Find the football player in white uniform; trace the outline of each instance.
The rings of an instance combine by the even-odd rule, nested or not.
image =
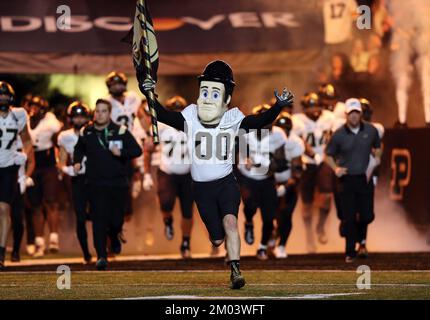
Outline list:
[[[71,177],[72,189],[72,198],[74,209],[76,216],[76,231],[78,240],[83,253],[85,263],[90,264],[92,258],[88,248],[86,222],[88,219],[88,212],[87,212],[89,200],[85,182],[85,161],[83,161],[81,170],[76,175],[72,166],[74,149],[79,137],[79,130],[86,125],[89,121],[91,113],[89,108],[80,101],[75,101],[68,106],[67,115],[72,123],[73,127],[67,130],[62,131],[58,136],[59,156],[58,166],[62,173]]]
[[[293,95],[285,89],[281,96],[275,92],[277,99],[276,105],[265,112],[258,115],[250,115],[245,117],[238,108],[229,108],[235,83],[233,79],[233,73],[229,65],[223,61],[217,60],[208,64],[199,79],[200,93],[196,104],[191,104],[180,113],[167,110],[159,103],[155,104],[158,120],[179,130],[186,132],[191,162],[191,172],[193,183],[193,195],[201,217],[209,233],[211,242],[217,246],[221,245],[225,240],[231,268],[231,289],[239,289],[245,285],[245,280],[241,274],[239,266],[240,252],[240,240],[237,224],[237,218],[240,201],[240,191],[233,170],[235,139],[238,135],[253,129],[260,129],[274,121],[283,107],[292,103]],[[156,87],[153,80],[145,78],[143,74],[138,74],[141,89],[146,95]]]
[[[143,149],[143,141],[146,137],[146,133],[141,124],[140,119],[144,117],[144,111],[142,107],[142,100],[135,91],[127,90],[128,79],[125,74],[121,72],[113,71],[106,77],[106,84],[109,91],[109,95],[106,99],[112,104],[111,120],[118,125],[125,125],[129,130]],[[129,172],[131,185],[126,207],[126,220],[130,219],[132,212],[132,206],[133,192],[134,194],[134,199],[140,192],[141,188],[141,175],[143,172],[143,156],[130,163],[130,170]],[[139,170],[136,171],[136,177],[133,177],[136,166]],[[132,182],[138,180],[138,184]]]
[[[302,155],[304,154],[305,148],[303,140],[292,131],[293,125],[291,115],[287,112],[282,112],[275,121],[274,126],[281,128],[285,132],[287,139],[282,150],[282,157],[286,162],[286,169],[280,172],[275,172],[275,179],[277,186],[278,205],[276,218],[277,224],[277,229],[276,233],[279,238],[279,242],[275,250],[275,256],[278,258],[287,258],[286,246],[292,227],[292,216],[297,203],[298,195],[297,191],[302,172]]]
[[[176,198],[179,198],[182,216],[181,228],[182,230],[182,242],[180,247],[180,251],[183,258],[190,258],[190,240],[193,221],[192,217],[193,211],[193,201],[191,184],[192,182],[190,171],[191,169],[188,148],[185,133],[162,123],[158,123],[159,131],[161,157],[159,167],[157,171],[157,192],[165,226],[165,235],[168,240],[172,240],[174,236],[173,219],[172,213]],[[166,108],[172,111],[181,112],[187,105],[186,100],[180,96],[174,96],[166,101]],[[151,156],[144,158],[148,162],[146,166],[150,167]]]
[[[306,151],[303,157],[303,161],[305,169],[302,176],[300,189],[303,206],[303,217],[305,225],[308,251],[315,252],[316,250],[312,229],[312,213],[314,204],[319,207],[319,220],[317,224],[317,233],[319,242],[323,244],[327,243],[327,239],[325,231],[325,223],[331,207],[331,195],[335,182],[335,178],[334,173],[330,167],[323,162],[324,150],[327,143],[331,135],[334,120],[334,116],[332,112],[323,109],[318,94],[312,92],[304,95],[302,101],[303,113],[295,115],[304,125],[301,135],[305,142],[306,146]]]
[[[273,229],[273,222],[275,217],[277,200],[276,189],[274,175],[271,166],[271,159],[279,148],[283,149],[287,138],[283,130],[277,127],[274,127],[270,124],[264,128],[266,132],[254,130],[242,137],[247,145],[246,152],[239,155],[247,161],[240,161],[238,167],[240,174],[239,182],[242,200],[244,204],[245,226],[245,233],[244,237],[247,244],[252,245],[254,242],[254,229],[253,218],[256,213],[258,208],[260,208],[262,220],[262,231],[261,240],[257,252],[257,258],[261,260],[267,260],[268,256],[267,251],[268,243],[272,235]],[[264,104],[253,107],[252,114],[256,115],[265,112],[270,109],[270,105]]]
[[[33,152],[31,140],[28,130],[27,123],[27,112],[22,108],[13,108],[15,93],[11,85],[0,80],[0,270],[4,269],[5,251],[10,224],[11,205],[18,190],[17,186],[18,178],[18,168],[27,161],[27,155]],[[24,152],[18,152],[17,137],[20,137],[22,142]],[[34,166],[29,164],[27,174],[31,176],[31,171]]]
[[[369,100],[365,98],[360,98],[359,100],[361,104],[363,116],[363,120],[367,122],[372,124],[377,130],[380,138],[382,140],[384,136],[385,130],[384,126],[380,123],[372,121],[373,111],[372,107]],[[363,258],[367,258],[368,254],[366,243],[368,224],[358,224],[358,240],[359,246],[358,253],[358,257]],[[373,164],[375,160],[374,156],[372,154],[369,163],[369,173],[371,176],[371,182],[373,187],[372,191],[374,192],[377,184],[379,172],[379,166],[374,166]],[[381,142],[381,150],[383,150],[383,145]],[[372,198],[374,201],[374,194]]]
[[[49,231],[49,244],[48,248],[51,253],[56,253],[59,249],[59,214],[57,197],[59,186],[58,171],[56,166],[57,160],[56,136],[62,128],[62,124],[53,113],[49,111],[49,104],[47,100],[39,96],[34,96],[30,103],[30,133],[35,153],[36,168],[32,176],[35,185],[27,189],[27,197],[34,211],[33,216],[33,220],[36,238],[35,239],[36,251],[33,257],[43,257],[46,248],[44,234],[45,221],[48,223]]]

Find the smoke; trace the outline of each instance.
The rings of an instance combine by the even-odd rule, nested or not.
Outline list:
[[[409,1],[397,0],[392,0],[388,2],[390,13],[393,19],[393,35],[391,47],[392,51],[390,62],[391,70],[396,86],[396,95],[399,111],[399,118],[402,122],[406,122],[406,114],[408,102],[408,90],[412,82],[413,60],[416,56],[415,64],[421,81],[421,89],[423,98],[426,122],[430,122],[430,22],[428,18],[430,13],[430,1],[424,0],[413,0]]]

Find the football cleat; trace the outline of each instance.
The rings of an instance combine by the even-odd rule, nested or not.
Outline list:
[[[253,223],[245,223],[245,236],[244,234],[245,241],[248,245],[252,245],[253,244],[255,240],[254,235],[254,228]]]
[[[45,239],[42,237],[36,237],[35,240],[35,251],[33,257],[36,258],[40,258],[44,256],[46,247],[45,246]]]
[[[346,256],[345,259],[345,263],[350,264],[350,263],[354,263],[356,259],[356,257],[348,256]]]
[[[173,225],[172,223],[168,223],[166,224],[165,225],[165,233],[166,239],[170,241],[171,240],[173,239],[174,235],[174,230]]]
[[[261,248],[257,250],[257,255],[256,255],[259,260],[268,260],[268,258],[267,249]]]
[[[369,255],[365,244],[360,244],[358,251],[358,257],[361,258],[367,258],[368,256]]]
[[[49,242],[48,249],[50,253],[58,253],[59,249],[59,237],[58,233],[51,233],[49,237]]]
[[[189,241],[183,241],[180,247],[180,250],[182,258],[187,259],[191,258],[190,247]]]
[[[285,246],[277,246],[275,250],[275,254],[276,258],[280,259],[284,259],[288,257]]]
[[[28,244],[26,247],[26,251],[28,255],[33,256],[36,250],[36,246],[33,244]]]

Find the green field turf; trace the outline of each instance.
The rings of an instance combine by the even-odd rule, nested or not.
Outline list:
[[[176,296],[221,297],[257,297],[302,299],[430,299],[430,271],[420,272],[372,272],[371,277],[372,286],[370,290],[358,290],[356,284],[358,275],[354,272],[335,272],[313,271],[308,272],[294,271],[272,271],[268,272],[254,271],[248,271],[244,272],[247,282],[245,288],[235,291],[228,289],[228,272],[130,272],[75,272],[71,275],[71,290],[57,290],[57,274],[52,272],[42,273],[0,273],[0,299],[107,299]],[[330,296],[325,294],[340,294]]]

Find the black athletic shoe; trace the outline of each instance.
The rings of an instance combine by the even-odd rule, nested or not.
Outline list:
[[[245,223],[245,236],[244,234],[245,241],[248,245],[252,245],[253,244],[255,239],[254,238],[254,227],[252,223]]]
[[[101,258],[97,260],[96,265],[96,269],[100,271],[103,271],[107,269],[108,262],[107,261],[105,258]]]
[[[119,238],[119,236],[116,236],[111,238],[111,253],[115,255],[116,255],[120,254],[122,250],[122,246],[121,242]]]
[[[169,224],[165,224],[165,235],[166,239],[170,241],[171,240],[173,239],[174,235],[174,231],[173,224],[171,223],[167,223]]]
[[[20,262],[20,254],[19,250],[18,252],[13,251],[11,254],[11,262]]]
[[[238,268],[234,267],[231,272],[230,280],[231,282],[231,289],[239,289],[245,286],[245,280],[240,271]]]

